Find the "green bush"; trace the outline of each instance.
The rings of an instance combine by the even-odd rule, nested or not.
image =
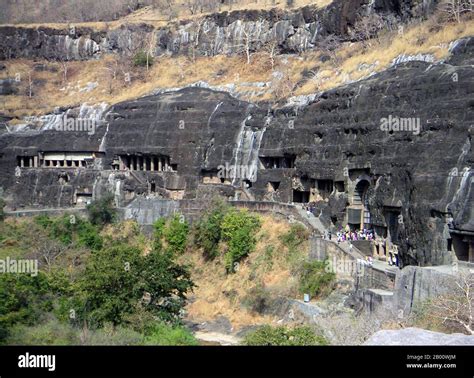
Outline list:
[[[208,260],[212,260],[218,255],[219,249],[219,243],[221,239],[222,223],[227,210],[226,206],[223,202],[219,202],[214,205],[212,210],[206,214],[204,216],[201,221],[197,223],[195,230],[195,240],[198,247],[203,249],[204,257]]]
[[[43,324],[32,326],[18,325],[13,327],[6,341],[6,345],[76,345],[80,343],[77,330],[65,323],[60,323],[57,319],[52,319]]]
[[[35,323],[39,320],[43,313],[52,310],[52,299],[49,290],[49,285],[46,275],[40,272],[35,277],[25,274],[0,274],[0,341],[6,337],[10,328],[17,324],[31,325]]]
[[[324,296],[328,294],[332,291],[334,282],[336,277],[335,273],[326,271],[327,262],[321,261],[314,261],[310,262],[304,262],[300,274],[300,291],[302,294],[306,293],[312,296]]]
[[[103,226],[106,224],[112,223],[116,217],[116,212],[114,208],[113,203],[114,198],[110,193],[100,199],[94,201],[90,204],[86,206],[90,222],[94,225]]]
[[[222,239],[228,243],[228,249],[225,255],[225,265],[228,273],[235,273],[236,263],[241,261],[245,257],[254,250],[257,242],[255,236],[261,227],[261,223],[259,218],[245,210],[240,210],[232,209],[225,214],[222,224]]]
[[[163,247],[163,245],[162,240],[164,236],[166,224],[166,219],[164,218],[160,218],[154,222],[153,227],[153,247],[155,252],[161,252]]]
[[[142,345],[143,343],[144,336],[132,329],[121,326],[115,327],[110,324],[106,324],[102,329],[89,330],[82,336],[84,340],[82,344],[88,345],[117,346]]]
[[[159,323],[152,326],[145,337],[144,342],[145,345],[173,346],[183,346],[196,345],[198,344],[195,338],[188,330],[183,327],[179,326],[171,326],[163,323]]]
[[[188,223],[185,221],[184,216],[176,214],[169,222],[167,226],[164,230],[164,236],[166,241],[168,245],[168,249],[171,253],[176,254],[181,254],[185,251],[187,243],[187,238],[189,230]]]
[[[99,233],[99,230],[91,223],[85,220],[79,219],[77,227],[78,237],[78,244],[85,246],[93,250],[100,250],[103,246],[103,240]]]
[[[138,66],[143,67],[152,66],[154,61],[154,58],[144,50],[141,50],[137,52],[133,58],[133,62],[134,66]]]
[[[293,224],[290,229],[287,233],[280,236],[280,240],[281,240],[283,244],[289,248],[289,250],[294,250],[309,238],[309,234],[305,227],[300,224]]]
[[[253,332],[246,335],[243,344],[250,346],[300,346],[323,345],[328,345],[327,341],[321,336],[316,334],[311,328],[306,326],[293,328],[293,329],[282,326],[277,327],[273,327],[269,325],[265,325]]]
[[[51,218],[46,215],[40,215],[35,218],[35,222],[47,231],[48,236],[59,241],[65,245],[70,245],[76,242],[80,246],[85,246],[94,250],[102,249],[103,241],[101,236],[100,236],[98,228],[90,222],[75,215],[65,214],[62,217]]]
[[[247,294],[242,301],[242,305],[247,308],[252,312],[260,314],[265,314],[265,311],[272,308],[274,306],[276,306],[279,299],[275,294],[262,283],[258,283],[258,284],[250,289]]]

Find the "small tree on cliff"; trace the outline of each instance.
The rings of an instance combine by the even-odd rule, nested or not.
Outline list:
[[[354,27],[350,32],[351,37],[356,40],[362,42],[364,48],[370,47],[370,40],[378,35],[379,31],[384,27],[384,22],[381,16],[376,13],[370,13],[372,14],[363,17],[359,17],[355,23]]]
[[[111,223],[115,220],[116,212],[113,206],[113,195],[108,194],[100,199],[93,202],[86,207],[89,217],[91,224],[102,226],[106,224]]]
[[[460,23],[462,20],[463,15],[473,13],[474,11],[474,0],[442,0],[439,6],[441,11],[446,17],[448,21],[454,21]]]

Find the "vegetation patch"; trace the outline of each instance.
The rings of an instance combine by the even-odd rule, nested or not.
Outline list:
[[[299,289],[301,294],[308,294],[312,297],[323,297],[328,295],[333,290],[336,277],[335,273],[326,271],[327,264],[323,261],[304,262],[300,271],[300,284]]]
[[[256,216],[251,214],[245,210],[230,209],[224,217],[222,224],[222,235],[223,239],[228,245],[228,249],[225,255],[225,266],[228,273],[235,273],[238,266],[237,264],[254,250],[256,245],[256,235],[261,226],[260,219]]]
[[[315,333],[313,329],[305,326],[292,328],[282,327],[284,326],[274,327],[266,325],[247,335],[246,334],[243,344],[249,346],[302,346],[323,345],[327,345],[328,343],[324,337]]]

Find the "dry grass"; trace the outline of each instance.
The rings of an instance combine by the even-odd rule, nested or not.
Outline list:
[[[237,272],[230,275],[226,274],[222,255],[214,261],[210,262],[204,260],[200,251],[187,252],[182,260],[192,266],[192,277],[197,286],[194,291],[195,301],[186,307],[190,318],[199,322],[212,320],[219,316],[224,316],[228,318],[236,330],[244,326],[260,324],[267,324],[277,321],[273,317],[259,315],[242,306],[242,302],[253,288],[258,284],[262,285],[271,292],[278,295],[291,295],[297,279],[291,275],[287,249],[280,243],[279,236],[288,231],[289,227],[288,223],[268,216],[262,216],[262,227],[257,236],[258,242],[256,248],[245,261],[241,263]],[[274,247],[272,257],[268,257],[267,249],[270,245]]]
[[[19,95],[0,97],[0,110],[12,116],[20,118],[29,115],[37,115],[49,112],[58,106],[77,106],[83,103],[90,104],[104,102],[112,104],[146,95],[157,89],[182,87],[201,80],[216,86],[237,82],[252,82],[261,80],[266,81],[270,79],[271,73],[245,64],[242,57],[238,56],[229,57],[223,56],[197,58],[194,62],[185,57],[170,58],[172,57],[155,58],[155,63],[148,71],[144,68],[129,68],[119,69],[115,80],[111,79],[105,67],[111,64],[115,57],[108,54],[101,59],[82,62],[69,62],[68,80],[64,84],[61,64],[54,62],[34,62],[27,60],[11,60],[5,62],[7,69],[0,72],[0,78],[15,78],[18,73],[21,78]],[[28,76],[29,72],[37,84],[33,85],[34,96],[30,98],[28,94]],[[39,63],[43,63],[57,72],[44,71],[39,73],[32,68]],[[88,92],[84,90],[88,83],[97,83],[97,87]],[[131,82],[126,82],[125,73],[130,73]],[[110,83],[112,83],[112,92],[110,92]]]
[[[187,1],[183,1],[169,0],[170,6],[154,7],[150,6],[144,7],[130,14],[115,21],[101,22],[71,22],[76,27],[89,27],[96,30],[105,31],[118,28],[123,25],[132,24],[146,23],[155,27],[161,27],[165,26],[170,22],[197,19],[210,14],[218,12],[245,10],[269,10],[273,8],[278,8],[290,10],[300,8],[309,5],[315,5],[322,8],[332,3],[333,0],[294,0],[292,8],[288,7],[286,0],[239,0],[232,4],[220,4],[216,9],[199,11],[192,15]],[[41,27],[47,27],[55,29],[63,29],[69,26],[63,23],[32,23],[28,24],[18,23],[16,24],[4,24],[10,26],[34,28]]]
[[[351,43],[343,44],[337,51],[336,56],[337,62],[333,59],[324,63],[313,64],[325,53],[312,51],[303,55],[303,61],[295,65],[294,70],[300,72],[315,65],[318,71],[314,79],[307,82],[294,92],[299,95],[307,94],[330,89],[348,82],[360,80],[373,72],[380,72],[388,68],[394,59],[402,54],[408,55],[425,54],[432,54],[437,60],[445,58],[449,55],[449,43],[460,38],[474,35],[474,21],[469,21],[458,24],[445,24],[441,26],[436,26],[434,19],[424,23],[406,27],[403,34],[396,33],[388,33],[371,42],[371,46],[367,49],[363,47],[361,43]],[[295,80],[299,80],[296,75]]]
[[[287,84],[282,92],[286,96],[308,94],[330,89],[352,81],[360,80],[375,72],[379,72],[389,67],[394,58],[402,54],[416,54],[420,53],[433,54],[437,60],[448,56],[449,43],[461,37],[474,35],[474,20],[457,24],[446,24],[439,28],[432,20],[424,23],[407,27],[403,35],[396,33],[388,33],[371,42],[371,46],[367,49],[360,43],[345,43],[323,64],[320,59],[326,52],[318,50],[308,51],[300,55],[278,56],[274,69],[284,75],[284,80],[272,78],[272,71],[268,55],[261,52],[252,55],[250,65],[246,64],[244,56],[229,56],[199,57],[193,60],[189,57],[158,57],[148,72],[143,68],[133,68],[119,61],[116,79],[111,80],[105,66],[111,66],[117,57],[113,55],[105,55],[99,60],[69,63],[67,83],[63,82],[62,67],[60,63],[43,61],[17,60],[6,61],[7,70],[0,71],[0,78],[13,77],[19,72],[22,79],[19,96],[0,96],[0,111],[18,118],[50,112],[57,106],[77,106],[84,102],[90,104],[104,102],[113,104],[146,95],[157,89],[182,87],[198,81],[205,81],[214,86],[237,84],[236,91],[242,94],[243,99],[252,101],[273,100],[279,99],[278,87],[283,81]],[[252,93],[256,90],[242,83],[271,82],[271,88],[264,93]],[[35,96],[28,98],[28,75],[30,71],[36,83],[34,87]],[[38,62],[57,72],[48,71],[38,72],[32,69]],[[85,86],[90,82],[97,83],[97,87],[89,91],[84,91]],[[126,83],[125,72],[130,72],[131,82]],[[305,71],[307,79],[302,80]]]

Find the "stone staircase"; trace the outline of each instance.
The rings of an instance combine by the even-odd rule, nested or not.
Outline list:
[[[327,230],[325,226],[322,223],[319,218],[315,217],[314,214],[311,213],[308,215],[307,211],[302,208],[298,206],[295,206],[295,208],[300,217],[306,220],[306,221],[313,229],[319,233],[319,234],[324,235]]]
[[[363,274],[370,278],[371,285],[364,287],[366,282],[361,286],[359,286],[359,277],[357,277],[357,295],[364,308],[371,312],[375,311],[379,306],[389,307],[394,297],[394,292],[387,284],[390,280],[388,277],[396,275],[398,268],[389,266],[385,263],[374,259],[371,266],[367,266],[368,272]],[[324,240],[325,243],[331,243],[335,245],[347,255],[356,261],[365,261],[366,255],[356,247],[353,243],[345,242],[338,243],[333,240]],[[328,230],[322,223],[319,218],[314,216],[312,213],[308,214],[303,208],[296,206],[296,210],[300,217],[304,219],[315,231],[321,235],[326,235]],[[387,277],[387,279],[379,279],[376,277]]]

